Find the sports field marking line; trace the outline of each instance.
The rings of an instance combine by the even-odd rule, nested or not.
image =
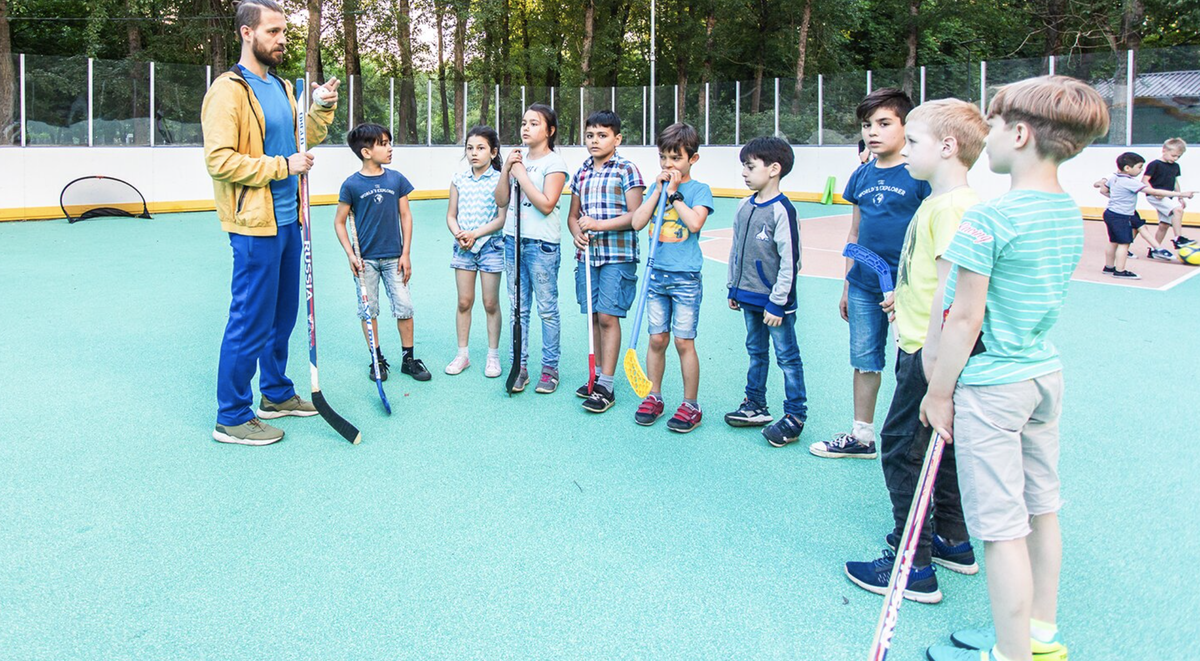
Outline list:
[[[1174,280],[1171,282],[1158,288],[1157,291],[1167,291],[1184,282],[1200,274],[1200,267],[1193,267],[1190,273]]]

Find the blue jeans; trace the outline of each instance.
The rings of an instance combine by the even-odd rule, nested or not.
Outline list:
[[[285,376],[289,339],[296,322],[300,298],[302,240],[299,222],[279,227],[276,236],[257,237],[229,234],[233,260],[229,316],[221,346],[218,369],[217,396],[218,404],[217,423],[224,426],[241,425],[255,417],[251,381],[258,368],[261,394],[271,402],[284,402],[296,394],[292,381]]]
[[[883,294],[867,291],[850,282],[847,295],[847,306],[850,342],[850,362],[855,371],[876,373],[882,372],[885,366],[888,340],[888,323],[887,315],[879,305],[883,300]]]
[[[538,312],[542,325],[542,366],[557,368],[560,354],[560,318],[558,304],[558,275],[561,255],[559,244],[523,238],[521,252],[521,307],[519,313],[522,332],[521,365],[526,365],[528,359],[529,325],[532,300],[536,295]],[[515,254],[516,242],[514,236],[504,235],[504,265],[507,278],[510,301],[515,298]]]
[[[806,395],[803,366],[795,332],[796,313],[784,314],[781,326],[771,327],[764,323],[762,310],[743,309],[747,331],[746,346],[750,360],[747,377],[746,398],[759,405],[766,406],[766,383],[770,362],[769,345],[774,342],[777,362],[784,375],[785,393],[784,412],[794,416],[803,422],[807,418]]]

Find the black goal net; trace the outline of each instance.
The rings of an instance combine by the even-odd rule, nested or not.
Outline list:
[[[60,205],[69,223],[100,217],[128,217],[151,218],[144,196],[132,185],[121,179],[97,175],[78,178],[67,184],[62,191],[60,197]]]

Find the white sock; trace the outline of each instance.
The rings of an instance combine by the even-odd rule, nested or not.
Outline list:
[[[859,442],[865,444],[875,442],[875,431],[872,423],[854,420],[851,433]]]
[[[1048,643],[1053,640],[1058,631],[1056,624],[1046,622],[1035,619],[1031,619],[1031,635],[1041,642]]]
[[[463,357],[468,357],[469,351],[467,346],[459,346],[457,355]]]
[[[489,358],[494,357],[499,357],[499,352],[498,348],[489,348],[487,354]]]

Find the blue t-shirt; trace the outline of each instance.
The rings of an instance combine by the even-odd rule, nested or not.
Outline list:
[[[843,194],[844,199],[859,207],[860,217],[858,243],[882,257],[890,266],[893,282],[896,282],[899,259],[907,229],[922,201],[932,193],[930,183],[912,178],[906,164],[880,169],[873,160],[862,165],[851,175]],[[863,290],[880,293],[878,277],[874,272],[856,262],[847,275],[847,280]]]
[[[692,233],[680,219],[672,204],[668,203],[663,218],[660,234],[661,244],[655,249],[654,268],[661,271],[680,272],[700,272],[703,266],[703,255],[699,245],[699,232]],[[692,180],[680,184],[678,190],[683,196],[683,203],[689,207],[704,206],[713,214],[713,198],[710,187],[706,184]],[[646,230],[653,240],[653,215]],[[647,197],[651,196],[658,184],[657,180],[647,191]]]
[[[266,156],[290,156],[297,153],[295,118],[285,88],[280,80],[269,74],[265,80],[238,64],[245,79],[249,84],[264,114],[265,128],[263,151]],[[290,175],[284,179],[271,182],[270,187],[273,199],[276,225],[283,226],[297,222],[298,216],[298,176]]]
[[[402,253],[402,238],[399,220],[399,199],[411,193],[414,188],[404,176],[397,172],[385,168],[381,175],[367,176],[358,171],[347,178],[340,189],[339,202],[350,205],[360,246],[360,254],[363,259],[385,259],[399,257]]]

